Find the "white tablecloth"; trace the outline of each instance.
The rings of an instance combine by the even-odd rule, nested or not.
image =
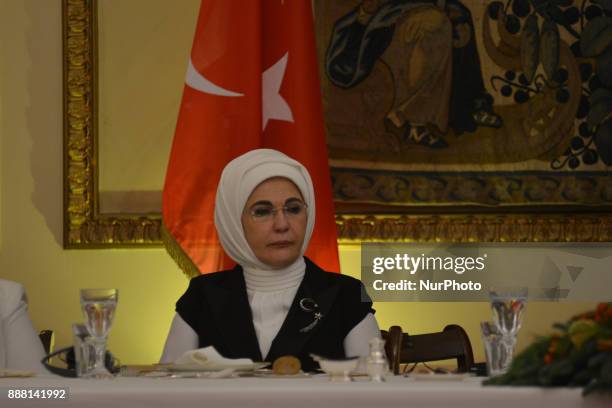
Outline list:
[[[185,407],[228,408],[235,407],[262,408],[369,407],[417,407],[472,408],[476,407],[515,408],[612,407],[612,398],[600,396],[582,398],[580,389],[545,389],[530,387],[483,387],[479,379],[471,378],[460,381],[417,381],[400,377],[392,377],[385,383],[370,383],[365,378],[349,383],[330,383],[324,375],[309,378],[295,379],[261,378],[208,379],[130,378],[118,378],[111,380],[90,380],[43,377],[26,379],[0,379],[0,408],[56,406],[60,407],[125,408]],[[7,400],[7,390],[27,387],[68,387],[69,399],[60,401],[44,400]]]

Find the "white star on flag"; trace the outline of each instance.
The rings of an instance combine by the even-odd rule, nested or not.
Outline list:
[[[280,89],[284,76],[288,59],[288,53],[284,53],[286,54],[272,66],[263,72],[262,77],[262,131],[266,128],[268,121],[272,119],[280,120],[290,122],[294,122],[292,112],[287,102],[280,94]]]

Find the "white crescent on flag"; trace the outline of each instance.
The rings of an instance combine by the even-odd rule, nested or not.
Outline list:
[[[245,96],[241,93],[240,93],[225,89],[215,84],[207,79],[201,74],[196,70],[190,57],[187,71],[186,80],[186,84],[192,88],[201,92],[210,94],[214,95],[230,97],[238,97]]]

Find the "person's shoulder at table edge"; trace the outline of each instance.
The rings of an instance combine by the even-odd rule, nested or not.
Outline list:
[[[361,281],[353,277],[339,273],[325,271],[307,257],[304,256],[306,267],[306,273],[313,275],[317,278],[319,282],[323,282],[330,286],[338,284],[342,286],[357,287],[361,287]],[[232,284],[230,283],[242,276],[242,270],[240,266],[237,266],[232,269],[209,273],[197,276],[191,279],[190,287],[197,288],[212,284],[222,286],[227,283]]]
[[[0,314],[4,317],[11,314],[20,304],[22,302],[27,302],[27,300],[24,287],[20,283],[8,280],[0,279]]]

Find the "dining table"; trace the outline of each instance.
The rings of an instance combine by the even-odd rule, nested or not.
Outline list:
[[[41,376],[29,378],[0,378],[0,408],[52,406],[71,408],[118,408],[195,407],[218,408],[242,407],[257,408],[285,408],[346,407],[355,408],[400,407],[507,408],[584,407],[595,408],[612,407],[612,396],[599,394],[583,396],[580,388],[559,388],[483,386],[481,377],[416,377],[390,376],[383,382],[372,382],[366,377],[358,377],[349,382],[332,382],[326,374],[292,378],[268,376],[264,377],[245,377],[231,378],[119,377],[103,380]],[[53,398],[42,398],[41,395],[57,395]]]

